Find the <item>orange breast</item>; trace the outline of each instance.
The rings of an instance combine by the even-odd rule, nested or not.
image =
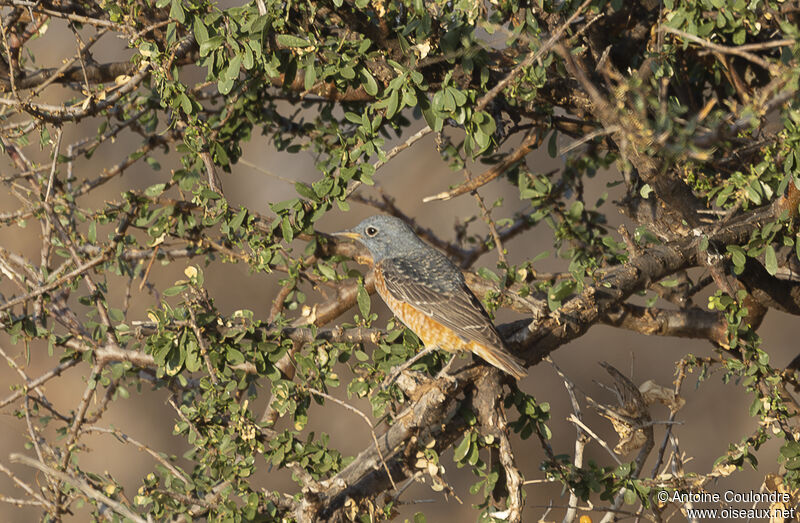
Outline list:
[[[397,300],[391,295],[386,287],[382,273],[376,266],[375,275],[375,288],[383,300],[394,314],[400,320],[419,337],[426,347],[437,347],[448,351],[469,350],[466,343],[451,330],[423,313],[410,304]]]

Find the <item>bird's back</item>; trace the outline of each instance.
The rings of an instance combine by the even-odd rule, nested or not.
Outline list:
[[[519,361],[510,354],[481,303],[468,288],[461,272],[448,258],[435,249],[426,246],[425,248],[382,260],[376,266],[376,288],[392,311],[428,345],[438,345],[445,350],[471,350],[494,365],[518,378],[526,374]]]

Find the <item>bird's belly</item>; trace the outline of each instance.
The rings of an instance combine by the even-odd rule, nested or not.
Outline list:
[[[395,299],[385,290],[381,288],[380,282],[376,281],[376,288],[384,301],[397,318],[401,321],[418,336],[426,347],[436,347],[450,351],[463,350],[467,344],[450,329],[443,326],[411,305]]]

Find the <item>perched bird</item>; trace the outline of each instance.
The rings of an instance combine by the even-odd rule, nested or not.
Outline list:
[[[468,350],[518,380],[527,374],[519,359],[509,352],[482,305],[468,287],[460,270],[443,254],[420,239],[405,222],[397,218],[383,215],[376,215],[366,219],[353,229],[334,234],[359,241],[368,249],[374,269],[376,290],[393,313],[420,338],[427,350],[436,347],[450,351]]]

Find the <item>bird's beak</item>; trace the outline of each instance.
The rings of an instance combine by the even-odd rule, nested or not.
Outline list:
[[[358,233],[350,231],[344,231],[340,232],[336,232],[331,234],[333,236],[344,237],[355,240],[361,240],[362,236]]]
[[[372,258],[363,252],[365,246],[362,235],[352,230],[348,230],[344,231],[331,233],[331,236],[348,238],[356,241],[361,248],[350,254],[357,263],[367,265],[373,265],[373,261]]]

